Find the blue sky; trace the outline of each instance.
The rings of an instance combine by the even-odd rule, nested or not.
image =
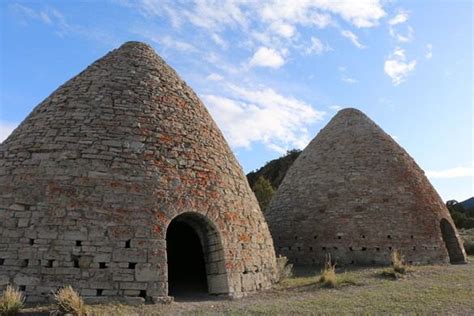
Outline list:
[[[109,51],[130,40],[146,41],[191,85],[204,102],[217,122],[246,172],[257,168],[291,148],[303,148],[341,107],[355,107],[365,112],[408,151],[425,171],[443,199],[464,199],[474,195],[473,108],[473,1],[430,1],[339,0],[265,1],[226,0],[218,1],[115,0],[37,1],[4,0],[0,2],[0,68],[0,142],[26,117],[33,108],[60,85]]]

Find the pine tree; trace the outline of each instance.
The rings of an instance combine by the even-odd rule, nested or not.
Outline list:
[[[253,191],[257,199],[259,204],[262,211],[264,211],[269,204],[273,195],[275,191],[270,182],[264,177],[260,176],[255,183],[252,188]]]

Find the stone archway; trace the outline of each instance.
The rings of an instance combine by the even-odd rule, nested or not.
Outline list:
[[[188,212],[177,216],[169,224],[166,232],[168,275],[168,293],[172,296],[193,296],[197,294],[209,293],[213,295],[228,294],[229,292],[228,280],[225,265],[223,248],[220,236],[214,224],[206,217],[200,214],[192,212]]]
[[[450,261],[452,264],[461,263],[465,263],[466,261],[461,246],[457,237],[454,229],[447,219],[442,218],[440,222],[440,226],[442,237],[449,255]]]

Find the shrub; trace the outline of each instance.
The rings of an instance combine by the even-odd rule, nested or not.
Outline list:
[[[395,250],[391,252],[391,256],[392,264],[390,269],[386,269],[381,272],[381,276],[390,278],[395,279],[395,280],[400,278],[408,272],[412,271],[411,270],[404,261],[403,257],[399,251]]]
[[[398,250],[394,250],[391,254],[392,264],[393,270],[397,273],[404,274],[407,272],[407,268],[405,263],[401,254]]]
[[[323,271],[322,271],[318,281],[320,283],[327,287],[331,287],[334,288],[337,284],[337,280],[335,268],[336,265],[331,263],[331,258],[332,257],[328,256],[325,263]]]
[[[82,316],[87,315],[85,305],[83,300],[77,292],[70,286],[67,286],[57,291],[54,295],[55,302],[58,308],[58,311],[63,314],[71,314],[77,316]]]
[[[288,258],[280,255],[279,257],[278,255],[276,262],[277,264],[278,282],[282,281],[293,276],[293,264],[288,263]]]
[[[24,306],[24,298],[23,294],[12,286],[8,285],[0,298],[0,315],[8,316],[12,316],[17,314]]]

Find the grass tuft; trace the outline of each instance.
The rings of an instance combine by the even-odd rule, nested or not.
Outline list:
[[[75,316],[83,316],[87,315],[87,314],[84,302],[80,295],[70,286],[67,286],[57,291],[54,295],[55,302],[57,306],[58,310],[61,314],[71,314]]]
[[[409,272],[413,272],[413,269],[408,266],[404,261],[404,259],[400,252],[398,250],[394,250],[391,254],[391,258],[392,262],[391,268],[383,270],[381,273],[381,276],[386,278],[390,278],[396,280],[397,280],[403,277]]]
[[[292,277],[293,275],[293,264],[288,263],[288,258],[280,255],[276,258],[278,277],[278,282],[279,282]]]
[[[17,314],[24,306],[24,302],[25,300],[23,294],[19,291],[10,285],[8,285],[4,291],[3,294],[0,298],[0,315],[8,316],[12,316]]]
[[[335,267],[336,265],[331,263],[331,258],[332,257],[328,256],[324,265],[324,268],[319,278],[318,283],[321,283],[323,286],[332,288],[336,287],[337,283],[337,279]]]

